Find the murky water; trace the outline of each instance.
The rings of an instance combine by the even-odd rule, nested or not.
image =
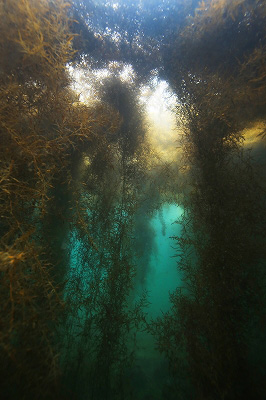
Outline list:
[[[0,344],[0,397],[7,400],[264,400],[266,396],[266,311],[265,244],[266,220],[266,162],[265,1],[235,0],[72,0],[0,0]]]

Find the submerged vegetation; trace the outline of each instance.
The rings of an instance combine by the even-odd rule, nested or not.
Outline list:
[[[266,4],[261,0],[206,0],[85,1],[69,3],[64,0],[0,0],[0,217],[0,297],[0,383],[2,399],[148,399],[221,400],[264,399],[266,392],[265,310],[266,304],[266,254],[265,129],[260,132],[249,149],[247,134],[257,123],[265,127],[266,94],[265,55]],[[144,289],[155,239],[149,221],[158,210],[164,236],[168,223],[163,219],[162,205],[172,203],[182,206],[184,212],[178,222],[182,229],[180,235],[172,237],[176,251],[177,269],[182,276],[182,288],[177,282],[175,291],[171,293],[169,311],[152,320],[149,316],[149,297]],[[183,156],[166,162],[147,136],[148,122],[141,96],[144,86],[151,91],[160,79],[166,80],[177,97],[175,109],[178,128],[177,141]],[[139,349],[138,338],[145,331],[165,358],[168,366],[158,367],[149,388],[160,383],[160,390],[145,390],[145,377],[142,369],[136,375],[136,360]],[[81,101],[81,96],[73,88],[71,68],[81,74],[85,71],[90,78],[84,81],[87,91],[91,90],[90,101]]]

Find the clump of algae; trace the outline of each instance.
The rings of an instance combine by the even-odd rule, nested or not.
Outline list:
[[[0,61],[0,210],[1,217],[0,262],[1,285],[0,289],[1,307],[0,313],[1,327],[0,331],[1,389],[3,398],[57,398],[56,389],[59,377],[58,355],[56,350],[54,332],[58,317],[64,306],[59,286],[55,283],[54,276],[61,273],[55,269],[61,267],[55,258],[56,250],[44,234],[52,231],[47,229],[48,211],[54,210],[54,214],[58,213],[56,196],[63,186],[67,193],[73,182],[73,165],[84,147],[88,146],[92,139],[105,129],[112,132],[119,117],[100,105],[90,108],[80,103],[69,87],[70,80],[66,70],[66,65],[73,57],[70,9],[70,4],[62,0],[11,0],[0,2],[0,50],[1,54]],[[72,212],[72,218],[78,223],[81,217]],[[66,203],[63,211],[69,207]]]

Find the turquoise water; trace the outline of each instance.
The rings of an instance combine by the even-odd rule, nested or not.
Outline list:
[[[151,221],[151,224],[155,232],[155,251],[151,256],[149,273],[147,277],[147,284],[146,288],[149,294],[150,306],[150,312],[151,317],[156,317],[160,315],[160,313],[168,310],[170,305],[169,300],[169,291],[172,291],[182,284],[181,276],[177,268],[178,259],[176,258],[175,241],[171,238],[180,234],[181,225],[177,223],[178,219],[182,216],[183,210],[182,208],[173,204],[168,205],[164,205],[160,211],[155,214]]]
[[[174,291],[177,287],[182,285],[182,278],[180,272],[178,272],[178,259],[176,256],[175,241],[171,238],[180,234],[181,226],[177,222],[183,213],[183,209],[175,204],[166,204],[158,211],[154,215],[150,221],[150,226],[154,232],[154,243],[153,250],[150,256],[150,260],[145,281],[141,289],[147,291],[148,295],[149,306],[146,310],[147,314],[147,320],[155,319],[170,309],[169,292]],[[163,386],[168,383],[169,378],[167,360],[156,349],[156,343],[152,335],[144,331],[137,332],[137,340],[136,359],[133,367],[130,372],[131,380],[135,387],[136,392],[135,394],[136,398],[143,398],[147,392],[154,397],[152,399],[159,399]]]
[[[181,226],[178,222],[183,212],[182,208],[174,204],[165,204],[150,217],[141,215],[137,222],[141,221],[141,230],[138,224],[136,231],[136,240],[143,245],[143,251],[136,262],[137,273],[131,295],[129,297],[129,303],[135,304],[143,293],[147,293],[148,306],[144,310],[148,323],[159,317],[170,309],[169,293],[182,285],[182,278],[178,269],[178,257],[176,257],[176,241],[171,237],[180,235]],[[160,398],[159,394],[169,379],[168,370],[168,362],[156,348],[156,342],[153,336],[144,329],[138,329],[134,340],[132,342],[133,332],[129,333],[128,349],[134,351],[134,360],[127,372],[129,381],[133,391],[135,399],[142,399],[149,394],[155,399]],[[70,259],[69,282],[76,282],[66,286],[66,296],[70,297],[73,303],[79,303],[79,297],[82,292],[82,299],[90,297],[89,292],[90,284],[95,278],[95,267],[97,263],[97,253],[91,258],[92,266],[87,266],[82,262],[84,250],[83,245],[76,234],[72,232],[70,239],[71,244]],[[80,306],[74,316],[67,323],[71,326],[72,336],[76,337],[76,347],[84,351],[84,344],[79,338],[88,317],[86,307]],[[73,357],[76,357],[74,349]],[[143,270],[138,272],[138,268]]]
[[[147,254],[143,254],[146,263],[145,270],[145,277],[139,286],[137,281],[135,290],[139,295],[143,291],[147,291],[150,304],[148,313],[150,317],[155,318],[163,312],[167,311],[169,307],[169,291],[172,291],[182,284],[181,274],[178,271],[178,259],[176,256],[176,244],[173,237],[180,234],[181,225],[178,222],[183,213],[183,208],[174,204],[167,204],[154,214],[150,221],[145,221],[149,225],[149,229],[153,234],[153,245],[150,246],[151,254],[147,258]],[[82,243],[77,236],[75,232],[72,232],[69,239],[71,246],[69,264],[70,262],[70,274],[78,272],[76,271],[85,265],[81,264],[82,247]],[[63,243],[64,248],[68,246],[67,242]],[[88,269],[86,269],[86,276],[88,273]],[[138,269],[138,265],[135,267]]]

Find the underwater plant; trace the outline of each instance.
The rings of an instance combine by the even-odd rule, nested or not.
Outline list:
[[[259,118],[265,118],[265,75],[263,48],[265,39],[263,23],[265,16],[265,8],[261,2],[251,3],[243,1],[218,1],[202,2],[170,51],[172,62],[166,64],[168,75],[183,105],[184,134],[183,139],[184,161],[188,167],[189,190],[184,198],[183,234],[176,238],[181,256],[178,267],[184,274],[184,288],[171,295],[173,307],[171,312],[156,322],[150,328],[158,338],[158,348],[168,356],[173,377],[172,391],[179,380],[181,364],[187,372],[188,385],[184,389],[180,383],[176,393],[183,390],[183,398],[219,399],[263,398],[265,394],[264,373],[260,363],[256,365],[252,360],[257,345],[251,338],[256,332],[259,338],[265,330],[263,312],[260,305],[265,297],[263,286],[265,279],[263,268],[265,257],[262,244],[265,239],[265,188],[255,164],[243,147],[244,139],[242,133],[243,126]]]
[[[62,259],[64,252],[59,245],[67,234],[67,218],[73,218],[69,203],[71,196],[69,190],[72,184],[74,165],[81,156],[80,148],[91,141],[91,136],[114,124],[118,117],[114,115],[110,126],[110,118],[101,106],[92,109],[80,104],[69,87],[70,80],[65,65],[73,57],[72,42],[73,36],[70,29],[69,4],[63,1],[12,0],[0,3],[1,27],[0,95],[1,165],[0,169],[1,183],[0,195],[1,217],[1,248],[0,252],[1,266],[1,391],[4,398],[57,398],[56,389],[59,379],[58,352],[56,348],[55,328],[63,309],[62,284]],[[60,236],[55,228],[57,223],[60,228]]]
[[[87,1],[70,3],[64,0],[1,0],[0,5],[0,264],[0,376],[1,396],[5,399],[68,399],[118,400],[151,398],[212,400],[265,399],[265,365],[265,172],[247,149],[243,129],[265,119],[265,2],[260,0],[152,1]],[[185,209],[181,219],[182,233],[174,238],[178,271],[183,275],[183,285],[170,294],[171,309],[152,322],[147,314],[148,298],[146,292],[136,301],[136,294],[145,282],[154,245],[154,234],[149,224],[154,213],[158,211],[163,235],[168,229],[162,215],[162,204],[178,203]],[[144,84],[166,79],[177,97],[176,114],[183,133],[177,139],[183,150],[183,160],[164,161],[148,141],[144,105],[139,101]],[[148,393],[136,387],[133,375],[138,333],[151,332],[169,365],[162,393]],[[99,77],[108,71],[107,77],[85,83],[92,91],[91,102],[82,102],[69,72],[71,68],[97,72]],[[133,69],[131,80],[123,80],[120,73],[125,66]],[[265,158],[263,130],[256,144]],[[145,387],[145,375],[139,372],[136,382]],[[160,380],[163,372],[160,367],[152,379]]]

